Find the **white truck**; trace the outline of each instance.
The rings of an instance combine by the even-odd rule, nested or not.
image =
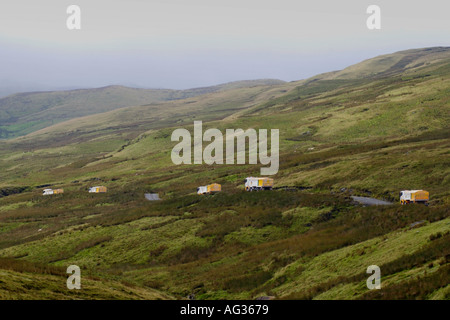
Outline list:
[[[103,186],[97,186],[89,188],[89,193],[105,193],[107,192],[107,188]]]
[[[44,189],[43,192],[42,196],[49,195],[60,194],[64,193],[64,190],[62,189]]]
[[[427,205],[429,200],[429,192],[424,190],[404,190],[400,192],[400,202],[403,206],[403,204],[414,203],[422,203]]]
[[[206,186],[201,186],[197,188],[197,194],[201,195],[202,194],[211,194],[222,191],[221,190],[221,185],[216,183],[211,184]]]
[[[274,182],[272,178],[262,177],[247,177],[245,180],[245,190],[248,191],[268,190],[272,190],[273,186],[273,182]]]

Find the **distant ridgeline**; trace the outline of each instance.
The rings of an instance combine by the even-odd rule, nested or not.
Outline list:
[[[143,89],[120,86],[112,86],[90,89],[80,89],[63,91],[33,92],[15,94],[5,97],[0,97],[0,139],[12,138],[25,135],[67,120],[110,111],[131,106],[139,106],[148,104],[179,100],[206,94],[250,87],[280,85],[285,81],[270,79],[257,80],[239,81],[208,87],[196,88],[184,90],[158,89]]]

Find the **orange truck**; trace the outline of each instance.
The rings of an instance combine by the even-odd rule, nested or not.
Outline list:
[[[89,189],[89,193],[105,193],[107,192],[107,188],[103,186],[94,186],[96,187],[92,187]]]
[[[201,186],[197,188],[197,194],[210,194],[218,192],[222,191],[221,190],[221,185],[216,183],[211,184],[206,186]]]
[[[275,181],[271,178],[263,177],[247,177],[244,182],[245,182],[245,190],[248,191],[268,190],[272,190],[274,182]]]
[[[64,193],[64,190],[62,189],[44,189],[43,191],[43,195],[49,195],[60,194]]]
[[[429,198],[429,192],[424,190],[404,190],[400,192],[400,202],[402,205],[410,203],[419,203],[428,204]]]

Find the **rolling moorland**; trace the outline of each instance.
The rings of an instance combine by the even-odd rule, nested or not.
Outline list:
[[[110,86],[94,89],[83,89],[63,91],[19,93],[0,99],[0,138],[11,138],[24,135],[52,125],[57,123],[87,115],[100,113],[128,106],[175,100],[191,97],[208,93],[224,91],[232,88],[249,87],[273,84],[280,84],[284,81],[266,79],[260,80],[240,81],[209,87],[181,90],[153,89],[139,89],[120,86]]]
[[[450,48],[437,47],[404,51],[367,60],[344,69],[289,83],[270,80],[239,82],[211,88],[192,89],[186,92],[164,91],[150,92],[121,87],[43,93],[19,94],[0,99],[1,124],[4,140],[0,140],[0,299],[183,299],[192,294],[197,299],[255,299],[262,296],[280,299],[450,299],[450,219]],[[243,190],[244,177],[259,175],[260,165],[173,165],[169,154],[176,143],[171,141],[171,134],[176,127],[192,130],[194,120],[202,120],[204,128],[280,129],[280,170],[275,176],[275,190],[248,193]],[[430,206],[398,204],[399,190],[424,189],[430,192]],[[82,290],[66,289],[66,268],[74,263],[82,269]],[[382,290],[368,290],[366,268],[374,264],[381,268]],[[211,182],[221,183],[223,192],[210,196],[197,196],[196,187]],[[368,196],[393,202],[387,206],[360,206],[350,196]],[[64,194],[43,197],[42,190],[47,187],[64,189]],[[87,189],[95,185],[108,186],[106,194],[88,194]],[[145,192],[158,192],[163,201],[146,201]],[[109,101],[104,91],[114,92],[115,98]]]

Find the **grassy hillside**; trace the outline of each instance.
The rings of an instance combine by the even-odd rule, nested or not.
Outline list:
[[[44,271],[22,270],[20,262],[59,270],[72,264],[79,265],[87,277],[95,280],[93,292],[119,298],[184,298],[192,293],[201,299],[252,299],[262,296],[293,299],[449,299],[450,171],[448,165],[450,158],[450,48],[431,48],[401,52],[376,58],[334,73],[302,81],[266,87],[246,85],[179,100],[129,107],[67,121],[0,144],[0,255],[11,267],[0,266],[12,275],[7,285],[0,284],[0,296],[20,297],[19,272],[55,289],[63,279],[49,277]],[[172,165],[170,151],[176,143],[170,141],[172,130],[182,127],[192,130],[193,120],[204,120],[204,128],[280,129],[280,170],[274,177],[276,187],[289,186],[269,192],[246,193],[242,190],[244,177],[259,175],[259,165]],[[405,189],[424,189],[430,191],[430,206],[398,205],[398,192]],[[366,290],[366,268],[373,264],[381,267],[383,288],[377,292]],[[395,202],[389,206],[362,207],[354,203],[350,195],[370,196]],[[211,196],[196,196],[196,187],[213,181],[222,184],[224,192]],[[121,296],[102,287],[106,281],[133,289],[128,296]],[[44,186],[63,187],[65,194],[48,197],[40,196]],[[95,185],[107,185],[108,194],[87,194],[87,187]],[[163,200],[156,202],[145,201],[144,192],[158,192]],[[74,298],[65,291],[44,298]],[[25,298],[38,298],[36,293]]]
[[[117,281],[100,279],[91,277],[84,278],[82,286],[80,290],[67,290],[66,283],[68,275],[63,268],[53,267],[46,267],[36,264],[8,259],[0,259],[0,299],[5,300],[29,300],[33,299],[72,300],[89,299],[94,300],[109,299],[140,300],[138,299],[160,300],[173,298],[155,290],[139,288],[130,284],[124,283]]]
[[[151,89],[138,89],[119,86],[111,86],[93,89],[84,89],[64,91],[19,93],[0,99],[0,138],[11,138],[27,134],[63,121],[88,115],[97,114],[129,106],[134,106],[162,101],[177,100],[204,94],[248,87],[280,85],[283,81],[278,80],[264,79],[266,80],[239,81],[216,86],[183,90]]]
[[[448,59],[448,47],[434,47],[432,48],[406,50],[390,54],[383,55],[363,61],[363,62],[350,66],[340,71],[328,73],[311,78],[314,79],[331,80],[340,79],[352,79],[375,78],[382,78],[390,76],[394,76],[400,73],[413,73],[422,69],[422,67],[436,63]]]

